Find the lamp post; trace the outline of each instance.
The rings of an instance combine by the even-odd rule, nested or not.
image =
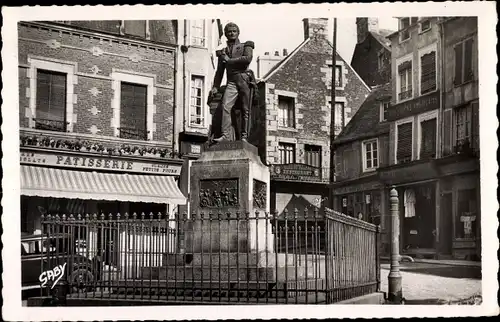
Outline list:
[[[399,200],[397,191],[393,185],[390,191],[390,211],[392,224],[391,227],[391,255],[390,272],[388,276],[388,299],[390,302],[398,304],[402,302],[402,278],[399,265],[400,258],[399,249],[399,232],[400,228],[399,207]]]
[[[332,68],[331,91],[331,103],[330,136],[330,168],[329,175],[330,183],[329,188],[330,205],[331,209],[334,209],[333,186],[334,182],[335,170],[335,148],[334,144],[335,136],[335,80],[335,74],[336,70],[335,66],[336,58],[336,49],[337,27],[337,18],[333,18],[333,25],[332,58]]]

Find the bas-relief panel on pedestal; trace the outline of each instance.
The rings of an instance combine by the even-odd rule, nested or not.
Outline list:
[[[256,208],[266,208],[267,198],[266,200],[267,192],[267,184],[264,182],[257,180],[253,179],[253,206]]]
[[[199,194],[200,206],[202,208],[235,207],[239,207],[238,192],[238,179],[236,178],[234,179],[222,179],[200,180],[200,190]]]

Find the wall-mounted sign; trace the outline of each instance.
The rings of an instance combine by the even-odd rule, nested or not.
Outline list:
[[[438,177],[438,173],[436,168],[433,162],[428,161],[426,162],[410,163],[404,166],[399,165],[383,168],[379,170],[379,179],[386,184],[394,184],[425,180],[434,178]]]
[[[440,92],[438,91],[433,92],[433,93],[421,96],[414,99],[391,106],[387,111],[386,117],[388,121],[392,121],[429,111],[439,108],[439,100]]]
[[[20,154],[20,164],[41,165],[57,167],[80,169],[88,169],[110,171],[117,171],[139,173],[144,173],[162,175],[180,175],[182,165],[170,164],[122,159],[117,157],[89,156],[58,153],[51,153],[40,151],[33,152],[23,151]]]
[[[271,166],[271,179],[275,179],[287,181],[303,181],[316,182],[321,181],[321,168],[320,168],[305,164],[292,163],[290,164],[285,164],[275,165]]]
[[[190,152],[193,154],[200,154],[201,152],[201,145],[197,144],[191,144],[190,147]]]

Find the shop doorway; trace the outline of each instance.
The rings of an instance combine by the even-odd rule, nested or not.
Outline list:
[[[453,225],[452,218],[452,193],[450,192],[448,193],[444,193],[441,197],[441,211],[442,209],[440,225],[441,226],[440,233],[440,238],[441,250],[442,254],[447,255],[452,255],[452,229]]]

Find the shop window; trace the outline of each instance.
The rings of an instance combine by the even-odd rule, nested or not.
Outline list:
[[[431,52],[426,54],[420,57],[421,61],[421,71],[420,86],[420,90],[421,94],[429,93],[436,90],[436,51]]]
[[[412,133],[413,123],[410,122],[397,125],[397,145],[396,160],[398,164],[403,163],[410,162],[412,159]]]
[[[454,85],[460,85],[469,81],[473,80],[474,76],[473,71],[473,40],[474,39],[470,38],[466,40],[459,43],[454,47],[455,55],[455,68]]]
[[[280,164],[284,164],[295,163],[295,146],[294,144],[286,143],[282,143],[280,142],[278,147],[280,156]]]
[[[64,132],[66,132],[67,123],[66,118],[67,92],[66,88],[67,82],[67,74],[63,73],[45,70],[37,69],[36,88],[36,109],[35,128],[37,129]]]
[[[194,74],[191,78],[190,115],[190,125],[197,126],[204,126],[204,81],[204,76],[194,76]]]
[[[190,25],[191,23],[191,44],[194,46],[206,47],[205,28],[205,21],[203,20],[191,20]]]
[[[147,140],[147,86],[131,83],[121,82],[121,91],[120,124],[120,137],[123,138],[141,140]]]
[[[144,38],[149,38],[149,28],[148,21],[146,20],[123,20],[122,23],[122,34],[134,36]]]
[[[476,235],[477,221],[478,223],[477,212],[477,206],[476,189],[465,189],[463,190],[458,190],[457,201],[457,216],[455,220],[456,224],[455,235],[456,238],[474,238]]]
[[[321,146],[311,145],[305,145],[304,149],[305,151],[305,163],[312,166],[317,167],[321,167]]]
[[[285,96],[278,95],[278,126],[282,127],[293,128],[295,127],[295,105],[294,98]]]
[[[379,163],[378,148],[378,139],[373,139],[375,140],[371,140],[363,142],[363,171],[370,171],[374,170],[378,167]]]
[[[397,88],[399,101],[407,100],[413,97],[412,84],[412,60],[406,61],[398,66],[398,86]]]
[[[436,157],[436,146],[437,142],[436,138],[437,134],[437,123],[436,118],[423,121],[420,124],[421,128],[420,159],[427,159]]]

